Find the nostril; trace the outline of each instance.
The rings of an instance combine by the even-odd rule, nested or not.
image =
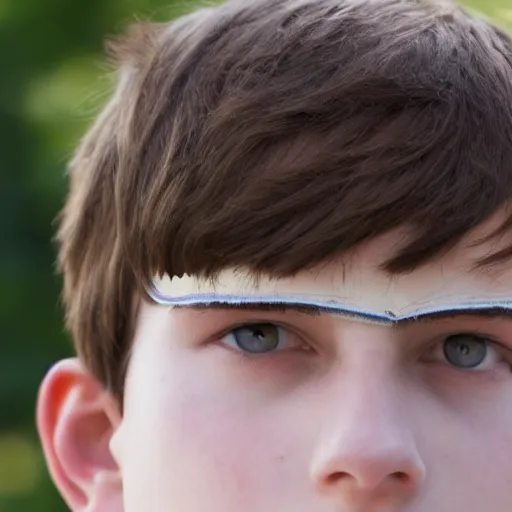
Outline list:
[[[349,473],[345,472],[333,472],[327,477],[326,482],[328,484],[335,484],[341,481],[341,480],[345,480],[353,478]],[[399,472],[390,473],[389,478],[401,483],[410,483],[411,477],[407,473],[399,471]]]
[[[336,472],[329,474],[329,475],[326,480],[327,480],[326,484],[335,484],[341,481],[341,480],[345,480],[351,477],[352,476],[348,473],[344,472]]]
[[[409,483],[410,479],[411,479],[409,475],[407,473],[403,472],[395,472],[390,475],[394,480],[395,480],[402,483]]]

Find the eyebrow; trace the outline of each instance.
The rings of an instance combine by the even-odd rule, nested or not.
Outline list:
[[[327,307],[324,308],[316,306],[304,304],[274,303],[239,303],[235,304],[231,303],[206,303],[202,304],[173,306],[176,308],[183,309],[192,309],[196,311],[210,311],[215,310],[224,311],[228,310],[258,312],[275,312],[284,313],[290,311],[313,316],[318,316],[322,314],[336,314],[336,311]]]
[[[283,313],[291,311],[312,316],[319,316],[325,314],[358,320],[365,320],[386,325],[403,326],[413,323],[423,323],[444,319],[465,317],[508,320],[512,320],[512,310],[497,306],[474,309],[445,309],[435,312],[431,312],[401,319],[385,321],[378,315],[350,312],[343,312],[327,306],[323,307],[297,303],[240,303],[236,304],[230,303],[205,303],[201,304],[173,306],[179,309],[190,309],[196,311],[239,311],[262,312],[274,312]]]
[[[498,307],[488,307],[490,308],[473,309],[443,310],[434,313],[422,314],[416,317],[400,320],[396,323],[417,322],[426,322],[451,318],[468,317],[486,319],[512,320],[512,310],[510,310]]]

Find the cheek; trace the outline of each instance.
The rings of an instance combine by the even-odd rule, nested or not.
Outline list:
[[[512,476],[512,457],[510,457],[510,446],[512,446],[512,421],[505,422],[499,413],[482,421],[474,421],[471,425],[467,424],[451,437],[457,444],[444,452],[446,478],[439,478],[440,491],[438,495],[453,496],[453,506],[453,510],[484,511],[482,510],[506,511],[511,509],[512,497],[512,492],[510,484]],[[447,483],[454,479],[456,474],[456,487],[461,491],[453,495],[453,489]]]
[[[486,400],[470,400],[462,394],[459,402],[442,403],[423,402],[424,409],[419,413],[416,428],[416,438],[427,468],[427,478],[426,487],[429,491],[428,498],[439,500],[437,510],[444,510],[447,498],[452,510],[465,510],[469,512],[488,510],[503,511],[510,510],[512,495],[510,484],[512,476],[512,458],[509,453],[512,442],[512,390],[507,386],[503,386],[502,392],[485,393]],[[429,503],[433,511],[437,507]]]
[[[512,459],[510,452],[512,445],[512,389],[500,397],[495,397],[495,401],[489,401],[483,406],[479,415],[475,415],[474,419],[469,422],[473,441],[473,445],[468,448],[476,453],[475,457],[479,459],[478,464],[483,474],[492,476],[503,481],[504,489],[509,487],[512,476]]]
[[[133,366],[127,383],[124,425],[125,446],[129,446],[126,461],[125,482],[132,481],[129,485],[132,496],[127,501],[147,504],[150,495],[156,509],[164,505],[184,510],[211,510],[212,499],[226,510],[243,510],[249,496],[254,506],[260,499],[275,503],[279,495],[278,482],[285,463],[290,463],[290,453],[297,460],[299,453],[290,447],[305,445],[298,440],[299,433],[295,430],[290,438],[290,430],[280,419],[279,409],[263,405],[261,397],[245,393],[233,386],[233,382],[223,376],[218,367],[195,355],[190,356],[177,351],[169,357],[151,361],[140,358]],[[219,505],[215,510],[223,510]]]

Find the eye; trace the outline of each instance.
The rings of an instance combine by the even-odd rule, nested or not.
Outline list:
[[[496,343],[476,334],[470,333],[460,333],[445,337],[441,342],[437,343],[427,357],[428,361],[447,364],[454,368],[461,370],[490,370],[501,364],[506,363],[505,356]]]
[[[246,324],[232,330],[222,337],[221,341],[227,345],[239,351],[254,355],[258,355],[270,353],[286,349],[290,349],[304,347],[304,343],[296,336],[285,329],[270,323],[255,323],[253,324]]]

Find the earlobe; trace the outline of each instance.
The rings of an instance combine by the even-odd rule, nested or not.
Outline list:
[[[122,511],[122,484],[118,465],[111,452],[110,445],[113,435],[121,425],[121,418],[114,400],[84,368],[76,358],[58,362],[46,376],[40,388],[37,406],[37,425],[49,471],[54,482],[67,504],[73,512],[82,511],[93,512]]]

